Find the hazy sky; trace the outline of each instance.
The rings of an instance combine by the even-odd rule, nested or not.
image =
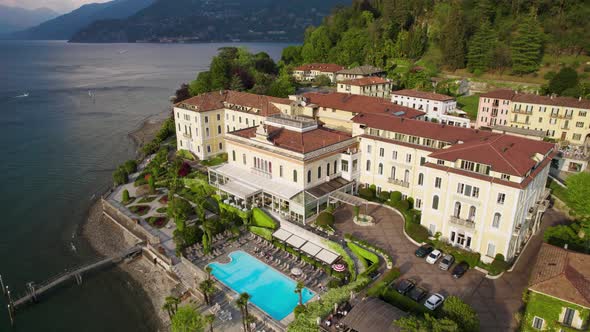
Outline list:
[[[0,4],[16,7],[20,7],[29,9],[33,9],[42,7],[46,7],[54,10],[60,13],[65,13],[77,8],[82,5],[87,3],[98,2],[105,2],[110,0],[0,0]]]

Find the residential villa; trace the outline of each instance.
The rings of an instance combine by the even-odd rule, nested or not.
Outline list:
[[[363,65],[361,66],[339,70],[336,74],[336,80],[339,81],[355,79],[366,77],[386,77],[387,72],[380,68],[369,65]]]
[[[520,251],[530,236],[538,230],[541,216],[547,206],[545,185],[555,148],[553,144],[510,135],[497,134],[490,132],[375,114],[359,114],[354,119],[353,136],[358,137],[361,160],[360,183],[366,186],[375,184],[377,191],[400,191],[403,197],[414,197],[414,208],[422,211],[422,223],[432,235],[440,232],[442,239],[460,247],[481,253],[483,262],[492,261],[497,254],[503,254],[507,260],[513,259]]]
[[[590,255],[578,253],[544,243],[541,247],[534,266],[529,284],[528,299],[522,325],[522,331],[535,331],[539,330],[554,331],[587,331],[590,319]]]
[[[318,76],[323,75],[327,76],[332,82],[336,82],[336,73],[344,68],[340,65],[327,63],[328,64],[320,63],[314,63],[310,64],[307,64],[293,68],[293,74],[292,74],[295,79],[299,81],[311,81],[315,80]]]
[[[228,151],[228,163],[210,168],[209,177],[212,184],[243,207],[262,206],[286,219],[305,222],[322,209],[331,193],[338,191],[354,193],[359,185],[376,185],[378,191],[400,191],[404,197],[414,197],[414,208],[422,210],[422,223],[433,235],[440,231],[442,239],[464,248],[481,253],[483,261],[488,262],[501,253],[510,261],[518,254],[529,237],[538,230],[540,218],[546,207],[545,185],[551,161],[556,151],[554,144],[517,136],[424,121],[424,112],[379,98],[339,93],[309,93],[285,99],[228,91],[199,95],[175,106],[179,150],[187,149],[204,159],[222,151]]]
[[[288,220],[302,222],[319,212],[321,206],[325,208],[329,193],[336,191],[342,191],[350,193],[356,191],[355,185],[358,175],[358,157],[356,140],[348,133],[322,127],[313,119],[282,114],[276,114],[265,119],[261,124],[231,132],[226,135],[228,163],[210,168],[209,175],[210,183],[218,188],[220,192],[248,209],[255,206],[264,207]]]
[[[357,95],[385,98],[389,98],[392,88],[392,84],[390,80],[380,77],[363,77],[363,78],[341,81],[337,83],[337,92],[342,93],[347,93]]]
[[[429,121],[434,120],[438,122],[454,126],[466,127],[470,127],[470,119],[466,118],[466,113],[461,110],[457,109],[457,103],[454,97],[442,94],[408,89],[391,92],[391,102],[404,106],[420,110],[426,113],[425,120]]]
[[[590,100],[578,98],[547,96],[541,96],[534,94],[525,94],[510,90],[496,90],[481,95],[479,100],[478,113],[476,124],[477,128],[486,127],[495,128],[499,126],[517,128],[523,132],[527,130],[536,136],[535,132],[542,132],[544,137],[560,142],[563,146],[560,160],[557,168],[562,171],[577,172],[587,169],[589,157],[588,148],[590,144],[590,119],[588,115],[590,111]]]

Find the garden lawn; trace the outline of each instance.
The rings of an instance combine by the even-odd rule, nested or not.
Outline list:
[[[477,118],[478,107],[479,99],[479,94],[474,94],[476,95],[468,96],[462,96],[457,98],[457,104],[458,108],[459,108],[466,112],[468,117],[473,120]]]
[[[278,227],[277,223],[268,215],[262,210],[258,208],[254,208],[252,211],[252,225],[255,226],[272,229],[277,229]]]
[[[227,162],[227,155],[228,154],[224,153],[213,157],[206,160],[201,161],[201,164],[205,166],[214,166],[219,165],[225,162]]]

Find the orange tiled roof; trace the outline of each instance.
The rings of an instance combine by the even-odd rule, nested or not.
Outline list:
[[[398,95],[412,97],[439,101],[443,101],[454,100],[454,97],[448,96],[449,95],[440,94],[432,92],[428,92],[410,89],[405,89],[403,90],[394,91],[393,90],[392,95]]]
[[[558,247],[543,243],[538,255],[529,283],[529,289],[589,308],[590,308],[590,255],[574,252]]]
[[[365,86],[372,85],[389,83],[389,80],[379,77],[362,77],[362,78],[347,80],[338,82],[338,84],[344,84],[358,86]]]
[[[221,90],[223,91],[204,93],[193,97],[176,104],[180,107],[182,107],[199,112],[209,111],[224,108],[224,102],[261,110],[260,115],[265,116],[280,113],[280,111],[273,103],[289,105],[292,102],[288,99],[242,92],[229,90]]]
[[[518,102],[525,103],[542,105],[557,106],[577,108],[586,109],[590,109],[590,100],[588,99],[567,97],[551,96],[545,96],[534,94],[519,93],[509,89],[500,89],[479,95],[483,97],[510,100],[514,102]]]
[[[324,93],[310,92],[303,94],[309,103],[315,104],[321,107],[331,108],[354,113],[399,114],[398,117],[415,118],[423,115],[426,113],[411,108],[395,104],[387,100],[382,98],[358,95],[354,95],[345,93]]]
[[[481,97],[497,99],[510,100],[514,97],[515,93],[515,91],[510,89],[497,89],[499,90],[494,90],[480,95],[480,99]]]
[[[334,73],[343,69],[344,67],[336,64],[328,63],[314,63],[310,64],[305,64],[301,66],[296,67],[292,70],[299,71],[305,71],[318,70],[318,71]]]

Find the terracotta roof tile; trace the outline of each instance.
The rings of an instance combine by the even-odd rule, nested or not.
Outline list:
[[[589,308],[590,308],[590,255],[574,252],[558,247],[543,243],[539,252],[529,283],[529,289]]]
[[[336,64],[328,63],[314,63],[310,64],[305,64],[301,66],[296,67],[292,70],[301,71],[307,71],[316,70],[324,72],[329,72],[334,73],[339,71],[343,69],[344,67]]]
[[[344,132],[322,127],[302,133],[284,128],[267,125],[267,129],[269,140],[277,147],[300,153],[308,153],[324,147],[348,140],[352,138],[350,134]],[[256,136],[256,131],[257,127],[251,127],[229,133],[230,135],[234,135],[245,138],[252,138]]]
[[[515,102],[534,104],[541,105],[558,106],[575,108],[586,109],[590,109],[590,101],[589,99],[566,97],[557,97],[545,96],[534,94],[519,93],[509,89],[499,89],[482,94],[480,97],[492,98],[508,100]]]
[[[415,118],[423,115],[426,113],[410,108],[395,104],[387,100],[382,98],[342,93],[324,93],[310,92],[302,95],[307,99],[308,104],[311,103],[323,107],[346,111],[356,113],[366,113],[393,114],[398,113],[398,117]]]
[[[409,89],[405,89],[403,90],[394,91],[393,90],[392,95],[398,95],[412,97],[439,101],[443,101],[454,100],[454,97],[448,96],[449,95],[440,94],[432,92],[428,92],[416,90]]]
[[[214,110],[224,108],[224,102],[261,110],[260,115],[265,116],[280,113],[280,110],[273,104],[283,104],[287,105],[292,102],[288,99],[268,96],[229,90],[221,90],[223,91],[204,93],[193,97],[176,104],[181,107],[199,112]]]
[[[512,99],[516,93],[513,90],[509,89],[497,89],[499,90],[494,90],[480,95],[480,97],[499,99],[508,100],[512,100]]]
[[[362,78],[347,80],[338,82],[338,84],[344,84],[358,86],[365,86],[372,85],[389,83],[390,81],[384,78],[378,77],[362,77]]]

